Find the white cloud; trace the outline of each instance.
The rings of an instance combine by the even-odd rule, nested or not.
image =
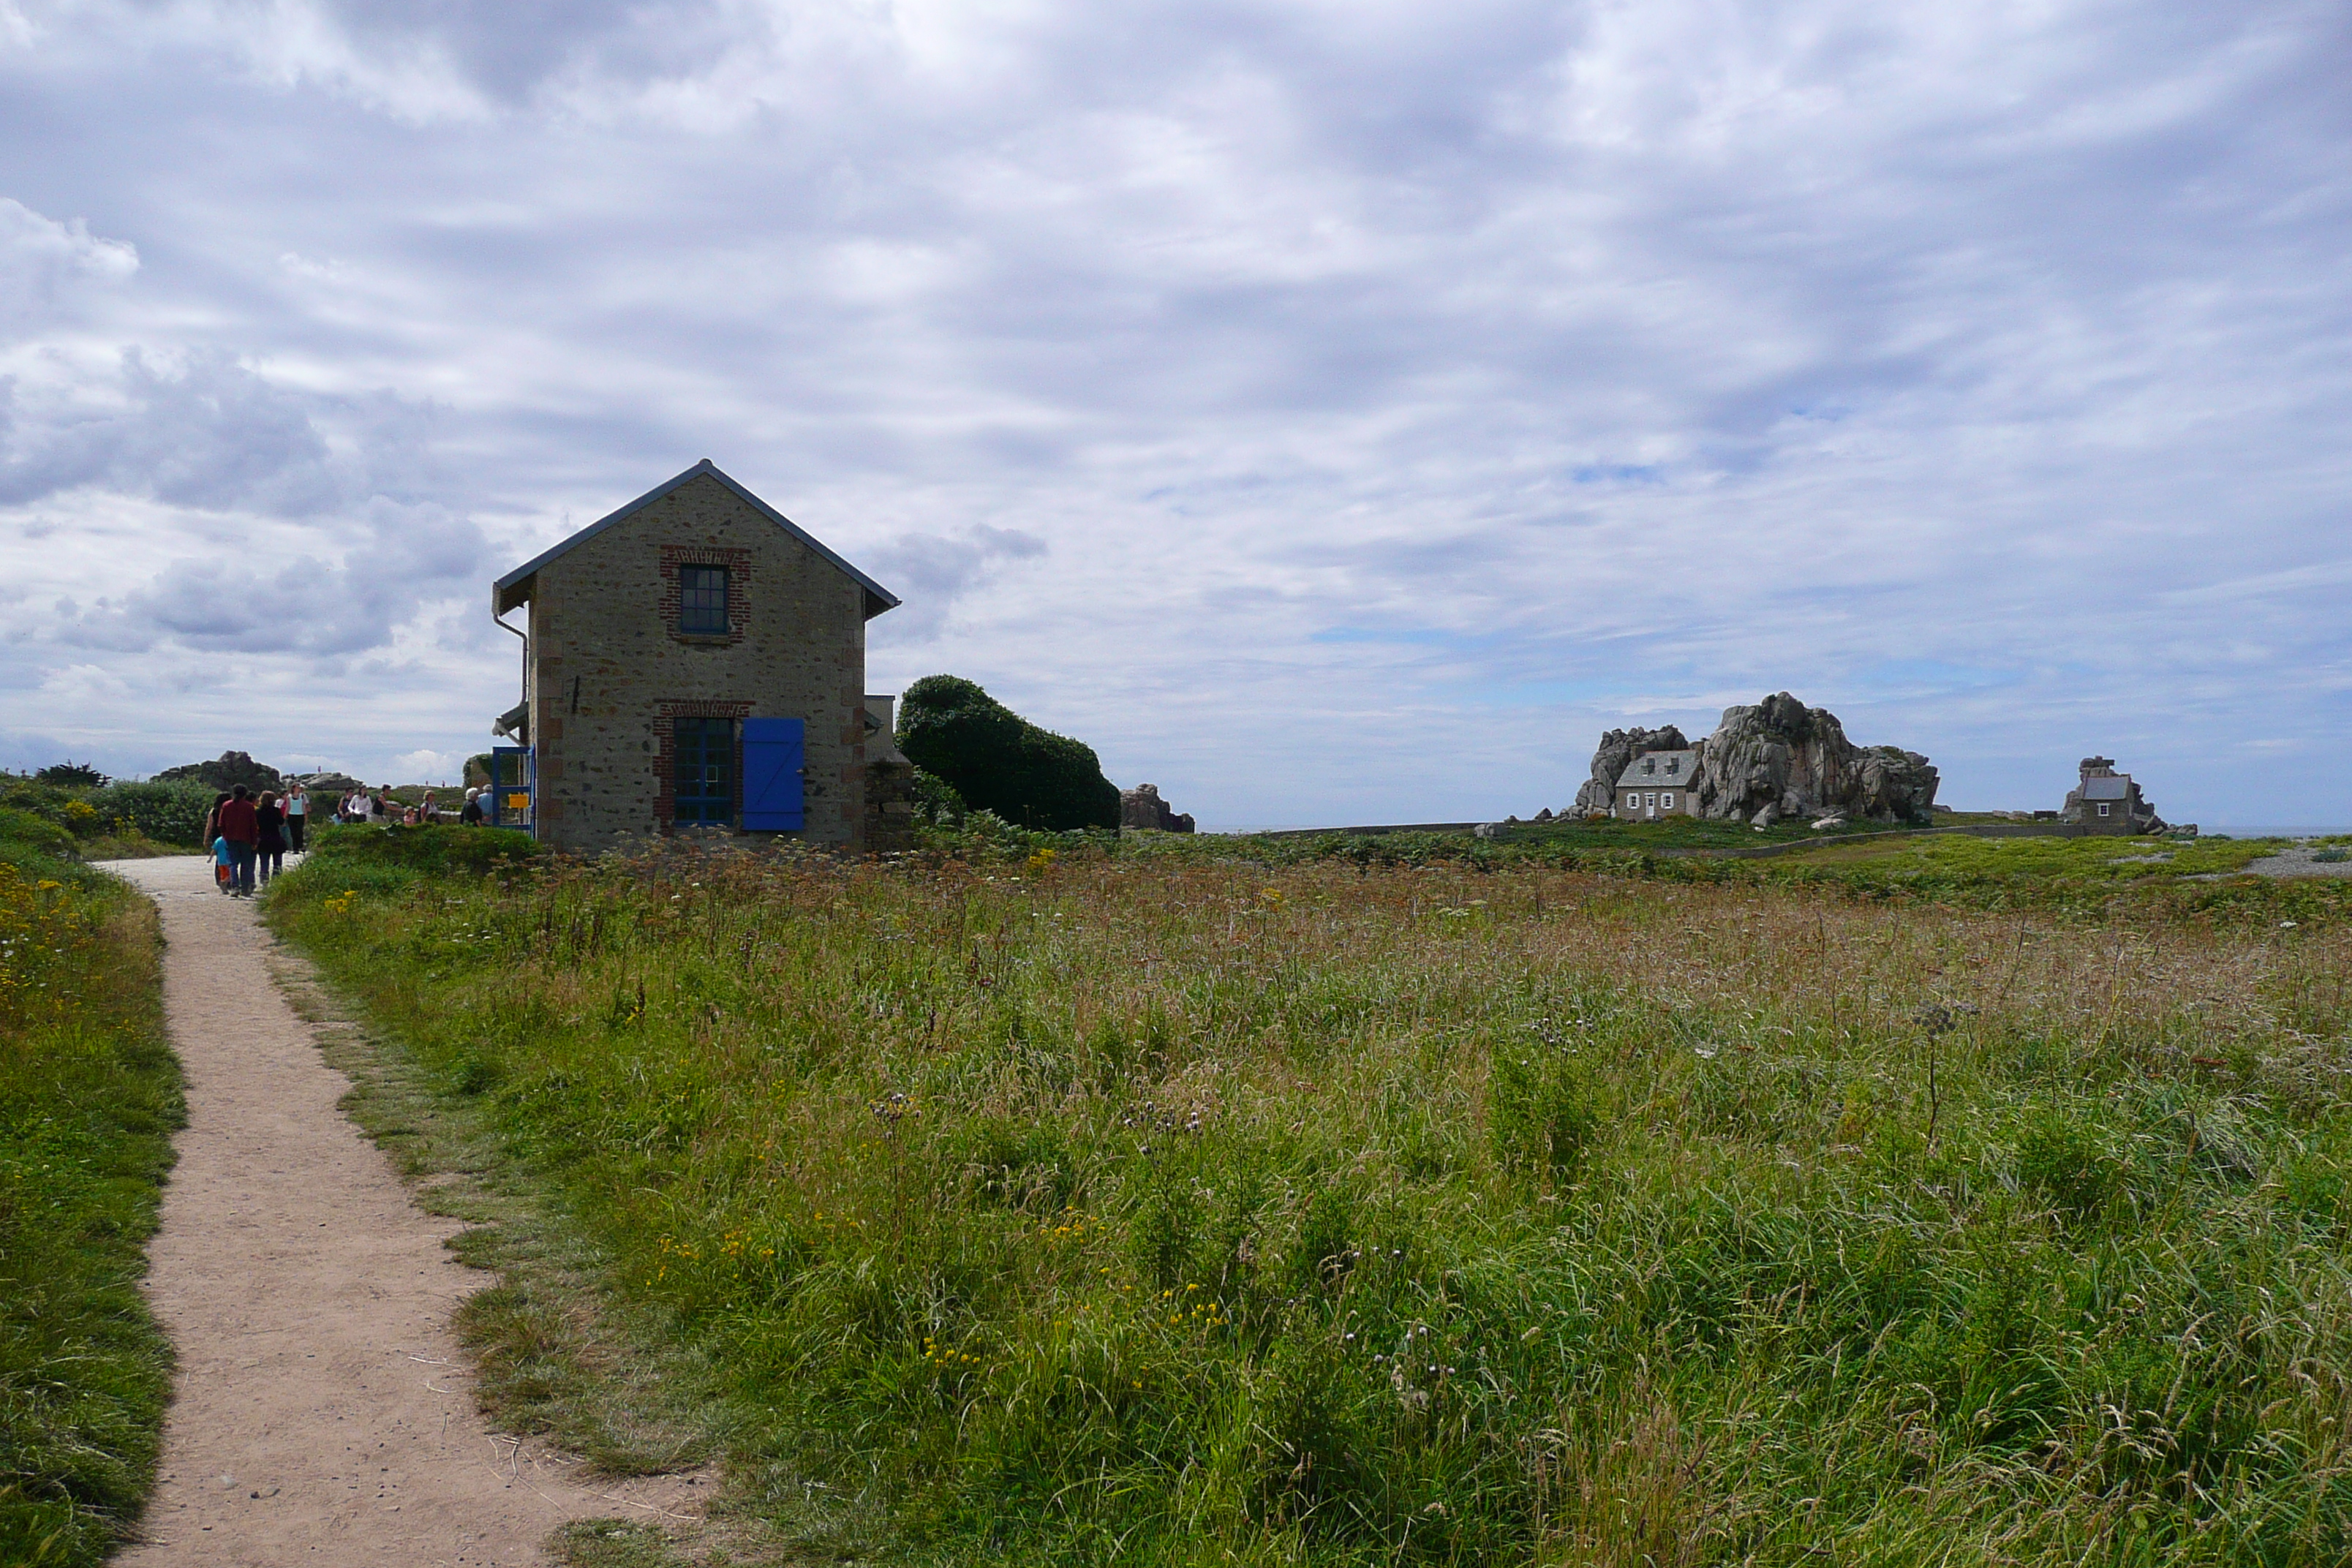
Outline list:
[[[462,776],[465,753],[418,750],[395,755],[390,763],[400,782],[415,782],[438,784],[455,782]]]
[[[74,291],[121,281],[139,270],[137,247],[126,242],[92,236],[81,217],[59,223],[13,199],[0,198],[0,342],[13,341],[31,326],[50,318]]]
[[[152,735],[158,764],[243,743],[93,686],[68,714],[41,673],[79,665],[149,691],[255,690],[256,743],[331,750],[373,773],[411,749],[463,755],[511,698],[514,651],[478,606],[494,572],[707,454],[908,599],[872,627],[875,689],[941,668],[967,673],[1209,820],[1466,816],[1561,803],[1601,726],[1649,716],[1704,727],[1721,705],[1785,687],[1841,710],[1852,731],[1933,752],[1964,804],[2041,804],[2081,753],[2128,754],[2170,813],[2228,810],[2250,736],[2352,742],[2352,637],[2339,611],[2352,377],[2347,27],[2334,11],[2285,1],[2237,6],[1609,4],[838,5],[742,0],[422,9],[374,0],[25,5],[41,47],[0,54],[18,130],[0,216],[7,384],[0,422],[0,725],[37,737]],[[2296,812],[2352,819],[2352,785],[2313,773]]]

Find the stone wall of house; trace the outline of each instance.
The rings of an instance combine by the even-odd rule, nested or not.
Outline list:
[[[895,695],[866,695],[861,721],[867,739],[865,777],[863,847],[877,853],[908,849],[913,842],[914,765],[897,746],[895,736]]]
[[[539,762],[538,830],[542,840],[565,852],[591,852],[670,830],[674,771],[671,720],[679,717],[797,717],[805,721],[805,839],[815,843],[864,847],[868,736],[864,722],[865,602],[863,586],[708,476],[696,479],[539,569],[530,606],[531,738]],[[727,634],[688,637],[676,631],[679,566],[717,563],[730,567],[730,624]]]

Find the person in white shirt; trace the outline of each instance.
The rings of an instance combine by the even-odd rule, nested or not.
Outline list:
[[[303,784],[298,781],[291,785],[282,804],[288,844],[291,852],[300,854],[304,848],[308,810],[307,792]]]

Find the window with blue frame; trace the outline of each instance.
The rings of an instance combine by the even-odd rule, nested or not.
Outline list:
[[[686,565],[678,568],[680,589],[678,631],[686,635],[725,635],[730,632],[729,573],[727,567]]]
[[[724,718],[678,718],[674,720],[673,746],[674,763],[673,819],[677,826],[699,824],[731,826],[734,815],[735,752],[734,720]]]

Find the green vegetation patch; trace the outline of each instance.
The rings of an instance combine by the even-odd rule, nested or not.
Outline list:
[[[326,826],[311,836],[310,860],[324,870],[385,873],[402,886],[410,877],[476,877],[530,862],[543,857],[545,850],[530,834],[512,829],[454,825],[406,826]]]
[[[2341,922],[2252,923],[2160,901],[2122,920],[1854,898],[1833,885],[1632,879],[1531,860],[1382,865],[1328,856],[1285,866],[1077,843],[1013,859],[848,865],[782,856],[672,856],[354,884],[318,864],[273,886],[271,916],[411,1052],[444,1102],[474,1109],[501,1170],[560,1205],[600,1243],[605,1288],[656,1311],[706,1369],[732,1499],[803,1552],[932,1562],[1314,1563],[2337,1563],[2352,1551],[2352,1117],[2345,1113],[2351,934]],[[524,1346],[527,1300],[499,1296],[482,1310],[507,1379],[546,1376]]]
[[[0,773],[0,809],[36,816],[79,841],[85,853],[136,856],[154,853],[159,848],[194,848],[216,791],[195,780],[105,783],[87,768],[67,765],[27,775]]]
[[[160,945],[152,905],[119,882],[37,852],[53,845],[0,812],[0,1561],[12,1564],[97,1564],[130,1533],[152,1484],[172,1364],[169,1347],[138,1289],[182,1106],[177,1066],[163,1042],[160,1005]]]
[[[1119,790],[1104,776],[1096,752],[1081,742],[1044,730],[1019,716],[969,679],[939,674],[915,681],[901,694],[897,742],[921,773],[947,786],[945,792],[921,803],[933,815],[950,799],[1021,827],[1049,831],[1118,827]]]

